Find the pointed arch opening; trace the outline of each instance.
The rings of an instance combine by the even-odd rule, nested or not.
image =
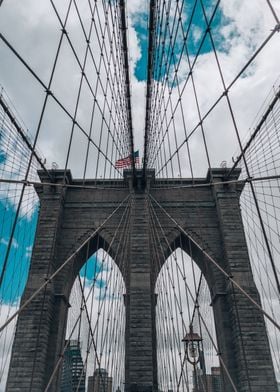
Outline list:
[[[196,390],[207,391],[215,385],[220,386],[217,390],[222,391],[223,380],[220,370],[219,360],[217,354],[217,345],[214,315],[211,303],[211,294],[206,280],[200,269],[194,261],[183,249],[178,247],[170,254],[161,268],[156,282],[155,289],[157,297],[156,316],[158,372],[159,390],[184,390],[189,391]],[[194,366],[188,362],[186,347],[183,340],[190,331],[190,325],[193,329],[193,332],[198,334],[202,339],[198,349],[198,363]]]
[[[74,281],[69,298],[69,305],[67,320],[65,328],[65,339],[61,350],[62,358],[57,382],[61,391],[74,391],[81,392],[87,390],[92,390],[98,386],[105,392],[110,392],[118,388],[123,389],[124,373],[125,305],[124,307],[125,284],[121,271],[113,259],[102,246],[86,260]],[[78,259],[77,264],[82,265]]]

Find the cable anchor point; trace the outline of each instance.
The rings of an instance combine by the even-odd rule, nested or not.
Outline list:
[[[275,28],[270,31],[274,32],[278,32],[279,34],[280,30],[280,23],[276,24],[276,26],[274,27]]]

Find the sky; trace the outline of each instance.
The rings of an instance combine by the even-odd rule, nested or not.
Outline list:
[[[275,26],[275,20],[265,0],[244,1],[240,0],[222,0],[212,26],[220,61],[227,84],[231,82],[242,67]],[[1,31],[46,83],[49,77],[60,32],[58,21],[49,1],[26,0],[19,2],[15,0],[4,0],[0,12]],[[280,49],[279,33],[275,35],[234,86],[230,94],[232,105],[242,140],[246,140],[251,130],[260,107],[274,85],[279,85],[279,71]],[[127,4],[129,57],[132,100],[132,113],[135,148],[143,156],[148,35],[148,0],[129,0]],[[0,46],[0,85],[4,87],[32,140],[36,131],[45,93],[43,89],[15,58],[9,49],[1,41]],[[4,282],[4,289],[0,293],[1,302],[6,305],[16,304],[22,293],[27,275],[36,227],[38,212],[38,202],[35,194],[28,191],[16,228]],[[65,162],[71,122],[51,100],[47,107],[37,145],[50,168],[54,161],[62,169]],[[230,165],[233,156],[238,155],[238,146],[226,105],[222,102],[204,124],[212,166],[219,166],[224,159]],[[210,41],[205,41],[194,74],[201,111],[205,114],[222,90]],[[70,111],[74,112],[74,97],[77,93],[79,81],[79,71],[68,46],[64,43],[54,79],[53,90]],[[0,263],[3,263],[20,191],[20,186],[15,190],[1,184],[0,215]],[[22,149],[22,165],[11,164],[15,151],[2,149],[4,133],[0,132],[0,170],[3,178],[22,178],[28,158]],[[86,148],[86,139],[76,131],[68,163],[74,177],[82,177],[84,164],[82,158]],[[201,145],[201,136],[198,132],[189,142],[195,168],[195,176],[205,177],[207,169],[205,152]],[[201,8],[197,7],[190,32],[188,48],[192,59],[200,43],[205,26]],[[192,91],[187,88],[181,99],[189,131],[197,123],[198,117]],[[81,58],[85,47],[75,11],[70,14],[68,31]],[[83,88],[77,119],[88,130],[90,122],[90,95],[87,89]],[[99,172],[95,172],[96,151],[91,151],[86,177],[102,176],[105,163],[101,160]],[[188,68],[187,61],[184,57],[178,71],[179,88],[182,89]],[[176,112],[176,132],[179,142],[184,139],[183,118]],[[88,27],[90,22],[86,0],[80,0],[79,7]],[[189,0],[185,6],[183,16],[184,24],[188,23],[193,2]],[[93,257],[87,270],[87,279],[92,278],[95,262],[99,267],[100,261]],[[63,18],[65,14],[66,0],[55,2]],[[185,153],[182,153],[183,175],[189,176]],[[214,0],[206,0],[204,3],[209,16],[213,9]],[[280,16],[280,6],[278,0],[272,0],[272,4]],[[176,102],[178,95],[175,85],[172,89],[172,99]],[[98,54],[98,45],[93,41],[93,51]],[[98,129],[102,119],[95,117]],[[98,96],[102,104],[102,92],[98,90]],[[31,174],[36,178],[35,169]],[[162,80],[154,81],[160,85]],[[105,284],[100,281],[100,288]],[[93,85],[95,80],[92,74]]]

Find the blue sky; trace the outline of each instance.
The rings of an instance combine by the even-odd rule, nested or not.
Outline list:
[[[183,21],[184,31],[186,31],[192,17],[192,22],[189,34],[190,39],[187,42],[187,49],[190,56],[195,56],[201,44],[203,33],[206,29],[207,26],[205,20],[202,7],[200,2],[197,2],[193,15],[192,12],[194,1],[189,1],[184,3]],[[141,52],[141,58],[137,61],[135,69],[135,75],[138,81],[145,81],[147,77],[148,30],[148,15],[143,11],[137,18],[133,26],[135,28]],[[218,49],[225,51],[223,36],[219,34],[219,29],[222,23],[226,23],[226,19],[222,14],[221,10],[218,8],[211,24],[211,29],[215,36],[215,44]],[[208,20],[208,21],[213,14],[215,2],[212,0],[203,1]],[[212,46],[208,34],[200,50],[200,54],[204,54],[212,51]],[[180,54],[181,50],[182,41],[177,39],[174,49],[174,57],[178,59],[178,55]],[[162,50],[160,45],[159,51],[160,52],[154,55],[160,57],[162,54]],[[168,35],[167,37],[167,43],[168,41]],[[163,73],[161,76],[164,77]]]
[[[8,258],[7,265],[2,286],[0,292],[0,300],[4,303],[16,303],[23,292],[28,275],[29,268],[38,217],[38,207],[35,208],[31,215],[19,217]],[[0,218],[1,226],[0,239],[0,270],[2,270],[7,251],[11,230],[15,217],[15,206],[7,201],[0,201]],[[81,270],[80,275],[82,277],[86,276],[88,283],[92,282],[95,275],[97,278],[96,283],[97,288],[104,288],[105,282],[98,278],[99,274],[106,269],[102,262],[102,258],[98,259],[96,255],[92,255],[88,261]]]
[[[6,271],[0,293],[0,299],[6,303],[9,302],[15,303],[22,293],[26,282],[28,273],[32,248],[36,227],[38,212],[38,208],[35,207],[34,212],[29,216],[20,216],[17,223],[7,263]],[[0,208],[1,231],[0,250],[0,265],[2,270],[7,251],[12,227],[15,217],[15,206],[7,201],[0,201]]]

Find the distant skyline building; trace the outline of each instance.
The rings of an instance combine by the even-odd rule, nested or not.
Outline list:
[[[94,372],[93,376],[89,376],[88,379],[88,392],[112,392],[112,377],[109,377],[109,375],[106,369],[102,368],[97,368]]]
[[[71,340],[69,341],[65,341],[65,344],[67,344],[67,348],[64,354],[63,366],[62,373],[61,392],[85,392],[85,377],[83,359],[82,361],[80,342],[77,340]]]
[[[222,380],[220,367],[211,367],[211,374],[203,374],[203,372],[199,369],[196,370],[197,383],[195,383],[195,375],[193,372],[193,383],[194,385],[193,392],[222,392]]]

